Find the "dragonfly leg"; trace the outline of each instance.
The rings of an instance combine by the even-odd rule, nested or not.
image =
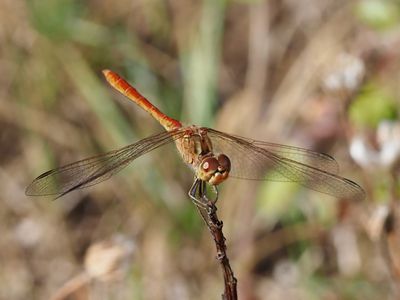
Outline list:
[[[215,187],[215,189],[213,189],[217,196],[216,195],[216,199],[209,199],[206,194],[207,188],[207,183],[203,181],[202,182],[199,188],[199,193],[202,198],[202,204],[203,202],[205,206],[205,210],[207,211],[208,216],[209,216],[215,213],[216,209],[215,202],[217,201],[218,197],[218,191]]]
[[[213,204],[217,204],[215,203],[219,200],[218,199],[219,194],[218,189],[216,185],[212,185],[212,188],[215,195],[215,199],[212,200]]]
[[[207,206],[213,205],[217,202],[218,198],[218,190],[216,186],[215,185],[211,185],[212,187],[212,189],[215,195],[215,197],[214,199],[210,199],[206,194],[207,186],[206,182],[203,181],[203,182],[200,188],[200,194],[202,198],[203,202],[207,203],[209,205]]]
[[[204,182],[197,178],[195,178],[195,180],[190,189],[188,193],[189,196],[199,212],[201,217],[207,226],[209,226],[209,223],[207,215],[209,205],[207,205],[208,200],[204,198]]]
[[[190,197],[194,204],[200,208],[205,209],[207,208],[207,203],[206,205],[205,197],[202,186],[204,182],[197,178],[196,178],[190,189],[188,193],[189,197]],[[198,195],[198,196],[196,195],[197,193]]]
[[[188,193],[189,197],[191,198],[193,203],[200,209],[207,211],[208,215],[214,213],[216,209],[215,204],[217,202],[218,198],[218,190],[216,186],[212,184],[212,188],[215,195],[215,199],[209,199],[207,196],[207,183],[197,178],[195,178],[195,180],[190,189]]]

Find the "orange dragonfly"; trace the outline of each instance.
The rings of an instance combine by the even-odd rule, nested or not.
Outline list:
[[[191,167],[195,175],[195,181],[188,194],[196,204],[202,205],[196,196],[196,192],[203,196],[205,184],[211,185],[216,194],[215,202],[218,197],[217,185],[225,181],[228,177],[252,180],[267,180],[296,182],[308,188],[340,198],[353,199],[362,199],[366,196],[364,190],[356,183],[348,179],[338,176],[338,164],[331,156],[301,148],[254,140],[218,131],[214,129],[194,125],[190,126],[183,126],[179,121],[169,117],[152,104],[124,79],[117,74],[109,70],[104,70],[103,74],[111,86],[149,113],[164,127],[166,131],[143,139],[135,143],[114,151],[78,161],[46,172],[37,177],[26,189],[26,194],[31,196],[54,195],[58,198],[75,190],[85,188],[106,180],[129,164],[137,158],[157,148],[169,143],[174,142],[184,162]]]

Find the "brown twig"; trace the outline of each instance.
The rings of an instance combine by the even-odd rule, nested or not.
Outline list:
[[[71,298],[78,299],[85,299],[89,298],[88,293],[88,287],[90,283],[91,278],[88,274],[84,273],[79,274],[71,279],[67,282],[57,291],[55,295],[50,298],[52,300],[60,300],[73,299]]]
[[[201,201],[205,204],[205,208],[197,206],[198,209],[210,232],[214,239],[216,247],[217,253],[217,259],[220,263],[222,268],[224,278],[225,290],[222,296],[222,300],[237,300],[237,281],[231,268],[228,257],[226,253],[226,249],[225,238],[222,231],[223,226],[223,222],[219,220],[217,214],[216,215],[217,208],[214,201],[208,199],[206,195],[206,182],[201,181],[199,186],[198,191]]]

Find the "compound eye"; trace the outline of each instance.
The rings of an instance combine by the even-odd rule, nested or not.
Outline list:
[[[216,171],[218,168],[219,163],[218,162],[216,158],[212,157],[207,157],[209,158],[205,158],[202,163],[201,166],[202,169],[207,172],[212,171]]]
[[[218,159],[218,163],[220,167],[221,170],[229,172],[231,168],[231,164],[230,160],[227,155],[221,154],[220,154],[217,159]]]

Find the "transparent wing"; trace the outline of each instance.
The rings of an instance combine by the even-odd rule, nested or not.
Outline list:
[[[59,168],[48,171],[37,177],[26,189],[26,195],[34,196],[45,195],[57,195],[60,197],[76,189],[84,188],[106,180],[126,166],[135,159],[144,154],[161,146],[171,142],[181,137],[185,133],[177,129],[176,131],[164,132],[144,139],[120,149],[72,163]]]
[[[339,166],[337,162],[334,158],[327,154],[317,152],[310,150],[297,147],[290,146],[260,141],[250,140],[249,142],[255,146],[262,148],[272,153],[285,158],[315,167],[315,168],[322,169],[333,174],[337,174],[339,171]]]
[[[297,147],[290,146],[272,143],[254,140],[238,136],[228,134],[207,128],[208,132],[213,144],[214,152],[227,154],[235,152],[232,155],[240,157],[242,159],[233,162],[234,168],[234,176],[245,179],[256,180],[289,181],[293,181],[293,179],[288,178],[276,168],[276,163],[273,159],[259,158],[261,154],[249,156],[257,147],[259,152],[267,153],[267,157],[274,156],[279,157],[293,163],[301,165],[301,164],[320,169],[333,174],[337,174],[339,170],[338,164],[334,158],[326,154],[321,153]]]
[[[331,156],[300,148],[252,140],[228,134],[207,128],[208,134],[211,139],[215,153],[224,153],[231,159],[231,168],[230,177],[253,180],[289,181],[298,183],[306,187],[314,190],[341,198],[361,199],[365,197],[365,193],[361,187],[352,181],[334,174],[338,172],[338,166],[336,162]]]

